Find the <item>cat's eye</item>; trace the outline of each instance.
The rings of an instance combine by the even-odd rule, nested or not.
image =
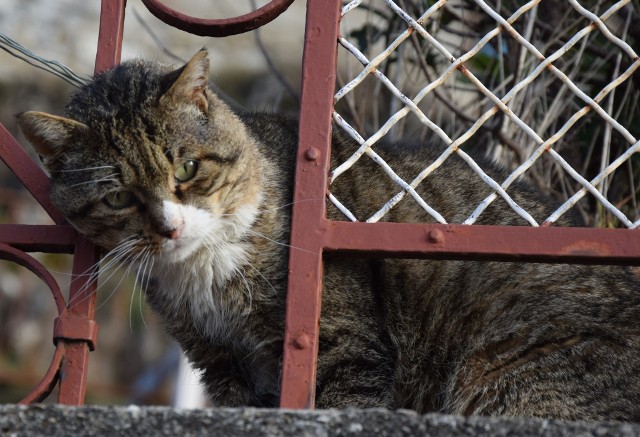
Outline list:
[[[124,190],[109,192],[104,198],[105,203],[113,208],[120,209],[133,205],[135,198],[132,192]]]
[[[193,160],[188,160],[183,163],[179,165],[176,169],[174,173],[175,179],[179,182],[186,182],[194,177],[198,168],[198,163]]]

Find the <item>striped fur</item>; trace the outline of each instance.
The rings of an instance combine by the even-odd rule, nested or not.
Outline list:
[[[224,406],[278,406],[287,271],[289,220],[298,121],[279,115],[235,111],[206,86],[209,59],[202,51],[178,71],[142,60],[128,62],[100,75],[71,99],[64,118],[30,112],[20,116],[21,127],[38,151],[53,177],[52,199],[78,230],[108,251],[133,236],[141,241],[132,246],[132,253],[149,252],[146,297],[202,375],[214,404]],[[461,414],[536,416],[567,419],[640,421],[640,285],[627,268],[617,267],[383,259],[326,259],[317,388],[317,407],[388,407]],[[417,188],[421,196],[451,222],[461,222],[490,191],[466,164],[454,156]],[[360,217],[369,216],[399,189],[371,160],[363,159],[332,186],[332,192]],[[431,146],[381,143],[375,149],[403,178],[412,178],[439,155]],[[553,203],[522,181],[508,190],[516,201],[540,220],[553,208]],[[480,217],[480,224],[527,225],[500,198]],[[385,219],[391,221],[427,223],[434,221],[406,197]],[[333,162],[343,162],[357,147],[352,141],[334,132]],[[136,203],[116,210],[103,200],[115,190],[130,190]],[[175,169],[188,160],[199,162],[196,176],[185,182],[176,181]],[[500,181],[505,171],[479,157],[480,165]],[[561,225],[581,224],[569,216]],[[343,219],[331,206],[329,218]]]

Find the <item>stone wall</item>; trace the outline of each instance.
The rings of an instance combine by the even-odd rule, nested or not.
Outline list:
[[[434,414],[420,415],[407,410],[391,411],[381,409],[363,410],[287,411],[256,409],[213,409],[177,411],[162,407],[105,407],[19,406],[0,406],[0,436],[113,436],[117,435],[192,436],[206,435],[237,436],[404,436],[548,436],[640,436],[640,425],[617,423],[573,423],[547,420],[473,417],[469,418]]]

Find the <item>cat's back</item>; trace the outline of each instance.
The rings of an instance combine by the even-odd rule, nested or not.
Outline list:
[[[628,267],[521,263],[382,259],[376,260],[329,261],[330,265],[348,276],[349,268],[337,267],[343,263],[369,273],[378,283],[365,293],[379,294],[374,302],[384,302],[385,310],[368,310],[375,320],[370,326],[384,325],[390,336],[386,341],[394,358],[396,379],[393,385],[396,406],[426,411],[434,409],[457,414],[486,414],[531,415],[572,419],[601,419],[640,420],[640,282]],[[461,224],[492,191],[466,163],[454,153],[416,188],[419,195],[449,222]],[[367,155],[338,178],[329,190],[360,220],[366,220],[402,189]],[[382,144],[374,149],[403,180],[410,181],[441,156],[442,150],[414,144]],[[526,180],[512,185],[508,193],[540,222],[559,205],[538,192]],[[381,220],[410,223],[434,223],[434,219],[408,195]],[[499,197],[480,217],[479,224],[530,226]],[[508,176],[504,170],[482,157],[474,157],[486,173],[499,183]],[[353,142],[341,139],[344,149],[334,146],[334,157],[343,162],[355,151]],[[569,213],[559,224],[574,226],[584,225],[578,217]],[[327,278],[331,286],[324,295],[340,294],[340,281]],[[345,220],[343,214],[329,204],[330,219]]]
[[[318,377],[318,406],[332,406],[329,392],[323,391],[324,383],[342,371],[351,353],[358,357],[359,375],[387,387],[387,406],[462,414],[495,414],[539,416],[572,419],[603,419],[640,420],[640,283],[627,267],[550,264],[386,259],[345,259],[326,257]],[[492,191],[468,165],[454,154],[415,188],[419,195],[449,222],[461,223]],[[369,156],[362,156],[358,163],[338,177],[329,189],[360,220],[366,220],[402,189]],[[242,117],[262,146],[264,156],[277,168],[273,173],[282,189],[293,182],[297,140],[297,120],[276,115],[247,114]],[[441,155],[442,151],[421,144],[379,143],[373,148],[403,180],[410,181]],[[558,206],[525,181],[514,184],[508,194],[540,221]],[[406,195],[382,220],[413,223],[431,223],[435,220]],[[478,223],[500,225],[528,225],[500,197],[481,217]],[[345,161],[359,148],[356,142],[334,132],[331,163],[335,167]],[[488,175],[500,182],[507,173],[489,161],[474,156]],[[345,216],[328,201],[327,214],[330,220],[345,220]],[[560,224],[582,225],[579,219],[568,215]]]

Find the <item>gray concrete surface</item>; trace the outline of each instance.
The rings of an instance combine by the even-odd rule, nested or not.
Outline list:
[[[432,414],[422,416],[410,411],[367,410],[287,411],[256,409],[213,409],[176,411],[165,407],[96,407],[32,406],[0,405],[0,436],[115,436],[120,435],[151,436],[197,436],[201,435],[244,436],[409,436],[417,435],[445,437],[453,436],[640,436],[640,424],[606,423],[572,423],[535,419],[486,418],[476,417],[469,418]]]

